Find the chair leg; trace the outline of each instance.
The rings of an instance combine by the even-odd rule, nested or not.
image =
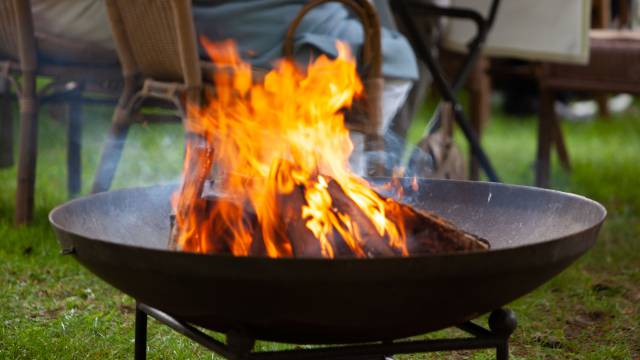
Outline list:
[[[20,102],[20,134],[19,157],[17,181],[15,222],[19,225],[29,223],[33,218],[36,169],[37,145],[37,112],[38,108],[36,96],[36,81],[35,73],[26,71],[22,73],[22,92]]]
[[[82,103],[81,101],[82,87],[79,87],[77,91],[72,95],[68,103],[69,108],[68,115],[67,140],[67,187],[69,197],[74,197],[79,194],[81,187],[81,153],[82,143],[81,139],[82,129]]]
[[[476,104],[477,100],[476,97],[479,96],[472,91],[470,91],[470,103],[471,107],[470,118],[470,124],[472,128],[476,133],[479,139],[482,135],[481,132],[481,125],[479,121],[478,113],[475,111],[479,110],[476,108],[478,104]],[[478,162],[474,157],[472,152],[470,149],[469,154],[470,163],[469,166],[469,180],[477,181],[480,177]]]
[[[491,95],[491,82],[488,73],[489,62],[487,58],[481,57],[473,73],[470,77],[470,124],[480,140],[482,135],[482,131],[489,121],[490,117],[491,109],[490,99]],[[469,180],[479,180],[479,165],[470,150],[469,158],[471,159],[470,164]]]
[[[101,158],[94,181],[92,188],[92,193],[104,192],[110,188],[115,174],[118,163],[121,157],[125,141],[130,127],[129,114],[127,110],[117,107],[113,117],[112,125],[102,152]]]
[[[561,166],[567,171],[571,171],[571,165],[570,158],[568,153],[559,119],[554,115],[552,124],[553,136],[553,143],[555,147],[558,154]]]
[[[549,187],[550,163],[550,153],[553,136],[553,124],[555,120],[555,113],[553,105],[554,100],[554,96],[551,90],[542,88],[540,91],[539,118],[538,129],[538,144],[536,166],[536,177],[535,184],[539,187]]]
[[[610,113],[608,107],[607,99],[607,95],[603,93],[595,94],[595,98],[598,106],[598,116],[606,120],[610,120]]]
[[[11,100],[10,85],[9,80],[0,77],[0,168],[10,167],[14,165],[13,152],[13,112]]]
[[[112,119],[112,125],[105,143],[92,188],[92,193],[95,193],[107,191],[111,186],[118,163],[121,157],[124,145],[131,123],[131,118],[133,110],[132,100],[135,96],[137,88],[137,82],[135,76],[128,76],[124,78],[124,85],[123,92],[114,111]]]

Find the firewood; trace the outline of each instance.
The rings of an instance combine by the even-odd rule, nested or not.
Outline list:
[[[283,227],[283,233],[291,243],[294,257],[322,257],[322,250],[321,243],[307,227],[305,219],[302,216],[302,208],[306,203],[304,196],[304,186],[296,186],[291,193],[277,196],[277,207],[280,212],[281,223]]]
[[[202,196],[202,190],[207,177],[210,172],[213,162],[213,149],[202,139],[192,134],[187,137],[186,146],[188,155],[185,160],[184,169],[184,180],[177,201],[174,217],[174,225],[171,230],[168,246],[169,249],[181,250],[178,243],[179,233],[186,230],[181,228],[180,224],[181,219],[186,219],[190,214],[194,214],[200,217],[207,214],[208,203]],[[202,224],[205,218],[198,218],[198,224]],[[191,241],[199,241],[196,239],[188,239]]]
[[[170,215],[173,219],[169,244],[169,249],[183,251],[192,251],[206,253],[229,253],[230,249],[228,245],[231,241],[233,237],[230,227],[225,224],[219,212],[215,210],[215,206],[224,206],[226,201],[215,197],[215,200],[209,199],[199,199],[188,208],[182,208],[182,211],[188,211],[189,216],[193,216],[197,219],[191,223],[199,225],[196,234],[190,237],[187,243],[180,246],[178,241],[181,233],[193,230],[184,228],[191,224],[183,224],[181,227],[176,221],[176,215]],[[203,239],[200,238],[200,234],[216,234],[216,236]],[[239,209],[238,213],[243,214],[242,209]],[[232,206],[228,203],[227,206]]]
[[[339,230],[335,230],[327,236],[327,243],[323,252],[322,243],[308,227],[308,220],[303,217],[303,207],[308,205],[304,185],[297,185],[287,193],[275,195],[275,205],[271,216],[279,221],[270,229],[272,242],[269,246],[276,248],[279,255],[306,258],[316,258],[327,257],[329,251],[332,257],[385,257],[402,255],[400,250],[390,245],[388,235],[380,235],[372,222],[336,181],[326,175],[327,189],[331,197],[331,215],[345,230],[349,225],[344,223],[345,215],[350,219],[352,228],[357,227],[360,237],[359,247],[353,248],[349,246]],[[208,199],[199,198],[181,210],[195,212],[191,215],[197,217],[199,226],[207,227],[207,234],[217,234],[202,242],[200,238],[191,239],[186,249],[211,253],[231,253],[235,239],[234,231],[241,227],[248,230],[252,239],[248,252],[249,256],[268,256],[264,231],[253,208],[247,204],[240,204],[231,199],[215,197]],[[386,214],[387,218],[404,229],[407,243],[407,250],[410,255],[432,254],[488,250],[489,244],[486,240],[457,228],[454,224],[435,214],[380,196],[387,203]],[[220,211],[222,207],[233,213],[240,222],[234,226],[223,219]],[[170,247],[177,248],[176,239],[182,230],[176,224],[171,231]]]
[[[364,250],[364,256],[369,257],[389,256],[398,255],[389,245],[384,236],[380,235],[377,231],[373,223],[351,198],[349,198],[340,185],[334,179],[328,180],[328,190],[332,198],[333,211],[337,213],[341,213],[348,216],[354,224],[357,224]],[[357,255],[352,253],[352,256]]]
[[[486,240],[457,228],[454,224],[439,216],[430,212],[423,210],[419,210],[405,204],[397,203],[400,210],[388,215],[392,218],[401,216],[404,222],[407,235],[407,245],[410,254],[433,254],[470,251],[480,251],[489,249],[489,244]]]

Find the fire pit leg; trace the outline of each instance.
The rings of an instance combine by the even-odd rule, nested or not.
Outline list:
[[[146,360],[147,333],[147,314],[139,308],[136,302],[135,325],[135,360]]]
[[[135,360],[146,360],[147,324],[147,315],[166,325],[226,359],[233,360],[322,360],[326,359],[345,360],[393,360],[392,354],[412,354],[433,352],[496,348],[496,360],[508,360],[509,356],[508,342],[510,337],[517,325],[515,314],[506,308],[493,311],[489,318],[489,330],[470,321],[457,326],[473,337],[445,339],[385,341],[374,343],[341,345],[317,348],[267,351],[253,351],[255,340],[250,334],[239,331],[228,331],[226,344],[217,340],[193,326],[180,321],[165,313],[142,303],[136,303],[135,346]]]
[[[503,340],[496,348],[496,360],[509,360],[509,338],[517,326],[517,320],[515,315],[510,309],[500,309],[492,312],[489,318],[489,327],[493,333],[503,338]]]
[[[247,359],[249,355],[253,349],[255,344],[255,340],[251,337],[239,332],[233,331],[229,331],[226,335],[227,347],[231,354],[233,354],[233,360],[240,359]]]

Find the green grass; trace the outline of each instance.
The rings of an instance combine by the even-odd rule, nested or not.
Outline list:
[[[509,305],[519,316],[519,326],[512,338],[512,349],[516,359],[640,359],[640,170],[640,116],[637,109],[617,118],[578,124],[564,124],[573,164],[572,174],[566,174],[554,165],[552,182],[556,188],[585,195],[602,202],[610,214],[595,248],[562,274],[532,293]],[[133,349],[133,301],[95,277],[69,257],[59,255],[59,248],[47,220],[48,210],[66,200],[65,125],[49,119],[44,109],[40,125],[35,222],[31,226],[17,228],[12,225],[15,190],[15,168],[0,170],[0,359],[78,359],[131,358]],[[131,133],[114,187],[152,184],[177,179],[181,167],[182,147],[180,125],[135,126]],[[532,167],[535,145],[535,118],[513,119],[497,113],[486,132],[483,141],[501,176],[509,183],[531,184],[533,178]],[[150,320],[149,358],[154,359],[208,359],[217,358],[185,338]],[[110,115],[108,108],[86,108],[83,138],[83,190],[88,191]],[[406,359],[466,358],[491,359],[491,350],[447,355],[400,357]],[[441,337],[457,333],[448,329],[430,336]],[[263,349],[279,348],[280,345],[261,343]]]

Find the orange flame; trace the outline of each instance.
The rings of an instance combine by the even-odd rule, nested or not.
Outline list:
[[[253,246],[263,246],[267,257],[293,257],[292,243],[283,230],[283,217],[281,198],[303,188],[304,205],[295,210],[318,242],[323,257],[332,258],[336,256],[335,236],[340,235],[354,256],[367,257],[367,241],[358,223],[336,208],[329,190],[329,182],[334,181],[365,215],[377,231],[398,254],[407,255],[406,236],[399,208],[373,191],[367,181],[355,175],[349,168],[349,157],[353,148],[344,120],[343,110],[350,107],[354,99],[362,94],[363,86],[357,75],[356,66],[347,45],[337,42],[338,56],[334,61],[322,55],[311,63],[304,74],[289,60],[281,60],[274,70],[266,74],[263,83],[254,83],[251,66],[241,60],[233,42],[212,43],[203,38],[203,44],[218,67],[231,70],[214,72],[215,93],[202,107],[189,104],[187,130],[205,139],[214,150],[190,146],[186,153],[183,189],[175,195],[176,223],[180,230],[176,243],[181,250],[199,252],[218,252],[225,249],[237,257],[249,255]],[[202,182],[213,166],[218,175],[216,185],[230,200],[211,203],[201,198]],[[260,228],[254,228],[256,222],[247,221],[247,216],[256,216]]]

